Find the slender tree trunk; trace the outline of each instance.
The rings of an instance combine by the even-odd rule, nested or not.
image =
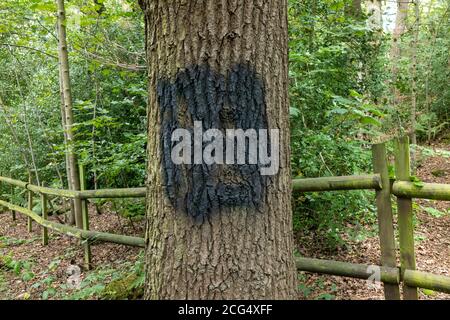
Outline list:
[[[401,40],[401,37],[404,33],[406,28],[406,24],[408,13],[408,6],[409,2],[404,0],[397,0],[397,10],[395,26],[392,37],[391,57],[392,67],[393,86],[393,90],[394,104],[398,105],[400,98],[400,94],[395,86],[398,79],[398,66],[402,53],[400,44]]]
[[[366,6],[366,9],[369,16],[367,22],[369,27],[376,30],[383,30],[383,21],[382,17],[383,15],[382,4],[381,0],[369,0],[365,2]]]
[[[313,53],[315,49],[315,45],[316,25],[316,21],[317,5],[317,1],[313,0],[309,0],[308,4],[306,5],[311,5],[312,21],[310,28],[310,30],[308,34],[309,38],[309,49],[310,53]]]
[[[56,164],[55,168],[55,171],[60,181],[62,189],[63,188],[65,188],[64,180],[63,175],[61,171]],[[43,122],[41,113],[37,112],[39,113],[36,114],[38,119],[39,127],[42,132],[44,132]],[[43,139],[49,150],[51,150],[54,148],[53,147],[49,140],[47,135],[45,134],[44,133]],[[55,163],[56,163],[60,160],[55,156],[53,159]]]
[[[72,190],[80,190],[80,181],[78,169],[78,163],[74,144],[75,142],[73,128],[73,118],[72,97],[70,79],[67,42],[66,37],[66,22],[64,0],[56,0],[58,12],[58,36],[59,40],[58,53],[61,79],[60,79],[62,90],[63,88],[64,104],[65,130],[67,142],[67,150],[70,172],[68,172],[70,179]],[[74,199],[74,205],[75,219],[77,227],[82,228],[81,199]]]
[[[291,193],[288,103],[287,0],[273,1],[252,0],[230,1],[205,0],[200,2],[179,0],[170,1],[140,0],[146,19],[146,43],[149,67],[148,154],[145,299],[295,299],[296,276],[291,215]],[[279,155],[279,172],[271,176],[261,176],[252,165],[212,165],[200,164],[175,166],[171,160],[170,154],[173,144],[168,140],[176,127],[193,129],[193,121],[202,121],[203,128],[230,129],[279,129],[279,149],[271,155]]]
[[[362,5],[361,0],[352,0],[351,2],[346,9],[346,13],[350,16],[353,16],[354,18],[358,18],[362,16]]]
[[[65,112],[65,108],[64,89],[62,85],[62,81],[60,81],[60,97],[61,101],[60,106],[61,117],[61,121],[63,129],[64,138],[65,158],[65,164],[67,180],[68,189],[73,191],[73,185],[72,185],[69,156],[68,147],[66,126],[65,117],[66,119]],[[70,214],[68,217],[68,222],[71,226],[76,224],[75,213],[75,205],[73,199],[68,199],[70,207]],[[62,79],[61,67],[60,69],[59,78]]]
[[[36,182],[39,186],[40,185],[39,172],[37,166],[37,164],[31,136],[28,125],[28,117],[27,115],[28,111],[25,105],[24,108],[24,118],[23,116],[24,121],[24,125],[26,133],[29,148],[31,157],[31,163],[35,172]]]
[[[31,135],[29,130],[27,101],[24,96],[21,85],[19,80],[19,76],[17,72],[17,70],[15,70],[15,75],[17,87],[19,89],[20,95],[23,101],[22,103],[23,107],[23,117],[24,127],[27,139],[29,151],[31,159],[31,164],[35,173],[36,181],[39,186],[40,184],[39,173],[38,171],[36,159],[32,140]],[[12,54],[16,60],[19,65],[23,65],[22,64],[18,58],[13,54]]]
[[[414,146],[417,145],[416,126],[417,100],[417,53],[419,37],[420,19],[420,4],[419,0],[415,0],[414,3],[415,20],[414,25],[414,34],[412,39],[411,50],[411,108],[410,123],[411,121],[410,136],[411,142]],[[414,175],[416,171],[416,147],[414,147],[411,153],[411,168]]]
[[[97,190],[98,186],[97,167],[98,163],[96,149],[96,128],[95,124],[94,124],[97,117],[97,106],[100,102],[99,83],[97,74],[94,74],[95,80],[96,95],[95,100],[93,112],[92,123],[93,121],[92,130],[92,139],[91,143],[92,153],[92,157],[94,161],[94,165],[92,169],[93,171],[93,178],[94,190]]]
[[[28,172],[29,171],[31,170],[31,166],[27,158],[27,155],[17,133],[14,125],[6,108],[0,96],[0,111],[2,111],[3,116],[5,120],[5,122],[9,129],[18,149],[19,149],[19,153],[21,154],[23,161],[24,164]]]
[[[432,64],[435,51],[436,45],[437,36],[439,28],[435,28],[432,37],[432,41],[430,41],[428,45],[432,48],[431,53],[429,57],[425,73],[425,110],[424,110],[426,114],[430,114],[431,110],[430,105],[431,105],[430,84],[430,79],[432,75]],[[430,144],[432,139],[432,127],[433,123],[430,118],[427,125],[427,143]]]

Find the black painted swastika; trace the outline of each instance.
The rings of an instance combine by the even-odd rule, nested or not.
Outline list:
[[[163,178],[167,195],[175,209],[189,215],[201,224],[207,217],[223,207],[248,207],[258,208],[263,204],[269,177],[260,174],[260,164],[223,165],[191,164],[175,165],[171,158],[171,151],[175,143],[171,140],[172,134],[176,129],[183,128],[193,132],[194,121],[202,121],[203,130],[216,129],[223,131],[227,129],[268,129],[265,100],[265,92],[263,82],[253,68],[246,64],[234,64],[226,76],[213,70],[206,64],[189,67],[178,73],[174,79],[158,79],[157,90],[158,103],[161,113],[161,134],[160,139],[163,164]]]

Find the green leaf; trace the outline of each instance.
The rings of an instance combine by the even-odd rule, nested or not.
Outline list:
[[[354,97],[355,98],[362,98],[363,96],[359,93],[356,91],[352,89],[350,91],[350,96]]]
[[[374,118],[369,116],[365,116],[361,118],[360,121],[363,124],[368,124],[376,126],[380,126],[382,125],[381,122]]]
[[[424,294],[428,296],[434,296],[438,293],[432,290],[426,289],[421,289],[421,290],[423,293]]]
[[[55,295],[56,293],[56,289],[54,288],[50,288],[46,290],[42,293],[42,298],[43,300],[47,300],[50,297]]]
[[[346,105],[346,106],[350,105],[354,105],[355,103],[355,101],[345,98],[341,96],[333,96],[333,102],[338,105]]]
[[[337,114],[342,115],[348,113],[348,110],[343,108],[335,108],[331,110],[327,113],[330,114]]]
[[[311,287],[310,289],[307,285],[303,284],[299,284],[301,285],[298,285],[298,290],[303,294],[304,298],[308,298],[311,294],[312,292]]]
[[[48,12],[52,12],[52,13],[56,11],[56,7],[54,3],[50,2],[45,3],[45,2],[43,3],[35,3],[30,6],[30,9],[36,11]]]
[[[434,217],[439,218],[443,217],[447,215],[447,213],[439,210],[435,208],[431,207],[422,207],[423,210],[428,213]]]
[[[300,115],[300,111],[296,108],[292,107],[290,107],[289,112],[291,117],[298,117]]]
[[[35,276],[33,272],[28,271],[26,272],[22,275],[22,280],[24,281],[28,281],[32,280]]]
[[[331,294],[325,293],[320,295],[314,300],[335,300],[336,296]]]
[[[410,181],[413,182],[414,186],[420,188],[421,188],[425,185],[423,181],[421,181],[419,177],[415,176],[410,176]]]

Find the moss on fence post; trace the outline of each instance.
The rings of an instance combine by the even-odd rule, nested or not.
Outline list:
[[[43,193],[41,193],[40,195],[41,201],[42,220],[47,220],[48,218],[47,196],[47,195]],[[47,227],[43,226],[42,227],[42,244],[45,245],[43,246],[48,245],[48,231]]]
[[[31,212],[33,208],[33,192],[29,190],[27,192],[28,199],[27,200],[27,207]],[[32,232],[32,221],[33,221],[31,217],[28,217],[27,220],[27,228],[28,232]],[[33,183],[32,182],[32,178],[30,173],[29,178],[29,184]]]
[[[13,203],[14,203],[14,187],[12,184],[10,187],[10,202]],[[16,212],[13,210],[11,210],[12,218],[13,221],[16,221]]]
[[[391,194],[387,159],[385,143],[377,144],[372,147],[374,173],[380,174],[381,178],[382,190],[376,190],[376,200],[378,219],[379,232],[381,256],[381,265],[389,267],[396,268],[396,254],[395,241],[391,200]],[[384,292],[386,300],[400,300],[399,286],[396,284],[392,284],[384,283]]]
[[[409,197],[399,197],[398,195],[397,199],[400,252],[401,269],[402,279],[406,269],[412,270],[416,270],[416,265],[414,243],[414,231],[413,220],[412,199]],[[395,140],[395,171],[397,181],[410,181],[410,157],[409,140],[407,136]],[[416,287],[412,287],[405,284],[403,286],[403,298],[406,300],[418,300],[418,291]]]
[[[86,199],[82,199],[81,201],[82,217],[83,226],[83,230],[89,230],[89,220],[88,203]],[[90,242],[87,238],[84,242],[84,266],[87,271],[91,268],[91,260],[92,262],[91,253]],[[81,164],[79,164],[80,184],[80,190],[82,191],[86,189],[86,178],[84,166]]]

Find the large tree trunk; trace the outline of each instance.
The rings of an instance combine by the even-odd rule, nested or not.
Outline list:
[[[291,190],[288,103],[287,0],[275,1],[248,0],[234,1],[192,1],[176,0],[170,1],[140,0],[145,13],[149,75],[147,212],[146,245],[146,273],[145,298],[150,299],[289,299],[295,297],[296,279],[291,212]],[[193,128],[193,121],[202,121],[204,130],[214,128],[221,130],[236,128],[247,129],[279,129],[279,172],[272,176],[261,176],[253,165],[175,165],[170,162],[171,135],[176,128]]]
[[[58,22],[57,26],[58,34],[58,52],[60,72],[60,86],[63,91],[64,109],[63,115],[64,119],[63,123],[65,126],[65,138],[67,157],[69,169],[68,176],[70,176],[70,182],[69,189],[74,190],[80,190],[80,181],[78,167],[78,163],[74,145],[75,141],[73,129],[73,119],[72,96],[70,78],[67,41],[66,38],[66,21],[64,0],[56,0],[58,13]],[[73,199],[76,225],[77,227],[82,228],[81,199]]]

